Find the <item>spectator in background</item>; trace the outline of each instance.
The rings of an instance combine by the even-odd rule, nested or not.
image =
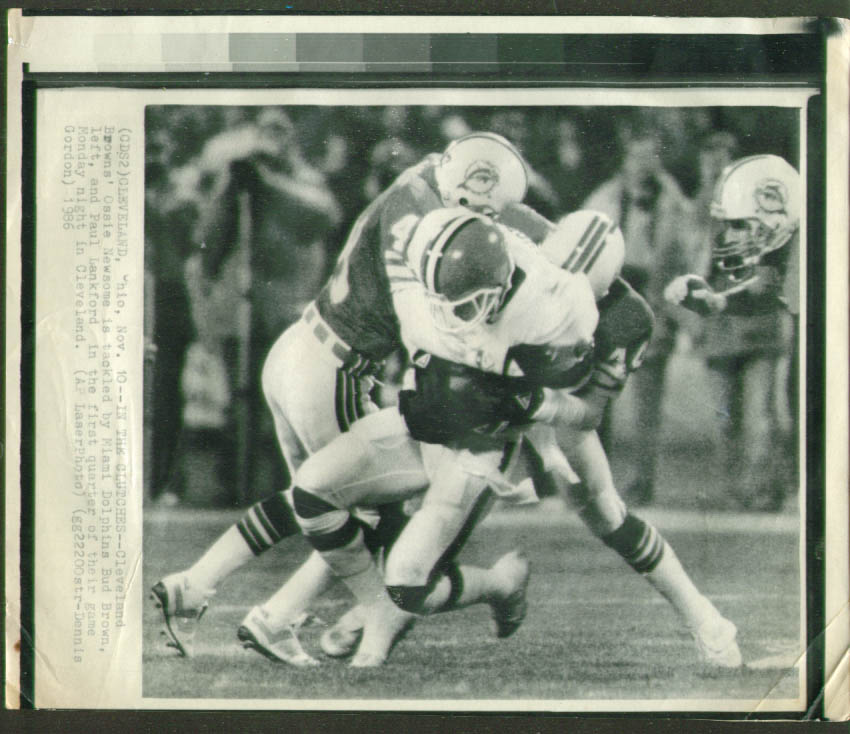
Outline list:
[[[558,200],[558,211],[562,214],[570,213],[580,208],[589,188],[588,181],[590,173],[578,126],[572,118],[561,115],[556,118],[545,117],[538,121],[539,138],[545,147],[541,153],[539,168],[540,172],[552,185]]]
[[[403,171],[416,163],[419,159],[417,152],[400,138],[391,137],[380,141],[369,153],[369,168],[363,186],[363,192],[367,201],[372,201],[398,177]]]
[[[207,141],[197,163],[204,199],[197,237],[203,251],[199,267],[193,276],[198,294],[218,290],[218,319],[193,308],[197,320],[216,330],[223,356],[233,376],[237,426],[234,433],[242,448],[238,450],[238,501],[245,501],[258,491],[258,444],[265,448],[264,458],[280,466],[271,426],[256,426],[265,415],[259,383],[262,362],[275,338],[300,316],[302,310],[318,291],[326,274],[329,239],[343,216],[321,173],[306,162],[296,139],[296,129],[282,108],[262,107],[255,120],[226,130]]]
[[[622,153],[622,162],[618,171],[591,193],[582,206],[604,212],[620,226],[627,244],[622,275],[650,304],[656,316],[655,329],[642,368],[633,377],[636,421],[632,444],[634,452],[632,463],[637,474],[626,490],[627,500],[637,505],[650,503],[653,499],[660,434],[666,368],[675,343],[677,329],[676,310],[663,299],[664,287],[677,273],[686,272],[691,255],[686,233],[692,217],[692,207],[675,180],[663,167],[660,156],[660,141],[650,121],[642,124],[640,120],[621,125],[618,132]],[[603,433],[603,440],[607,441],[607,428]]]
[[[716,412],[722,419],[721,453],[716,464],[724,474],[720,478],[733,501],[741,508],[771,511],[780,509],[784,500],[784,483],[780,477],[782,432],[779,415],[779,396],[784,393],[777,390],[779,366],[790,350],[790,323],[778,299],[765,299],[748,313],[737,314],[726,311],[707,316],[701,320],[702,331],[697,343],[709,369]],[[700,146],[698,167],[700,184],[696,193],[693,232],[699,255],[695,272],[708,278],[711,272],[711,203],[715,185],[724,168],[739,157],[736,138],[726,131],[708,134]]]
[[[188,348],[194,336],[191,320],[186,316],[189,312],[189,297],[183,275],[183,265],[191,250],[192,232],[197,216],[196,202],[192,196],[185,196],[179,179],[170,168],[169,159],[173,149],[173,141],[167,131],[161,130],[147,141],[145,173],[145,294],[148,367],[146,371],[146,426],[150,431],[146,438],[146,486],[152,500],[168,503],[174,502],[182,490],[178,466],[180,438],[183,426],[180,380]]]
[[[204,148],[200,163],[203,173],[213,179],[212,191],[206,202],[200,236],[205,255],[205,273],[214,278],[225,261],[240,245],[240,225],[250,230],[251,267],[253,279],[251,295],[258,322],[255,326],[261,355],[279,333],[299,317],[303,306],[312,299],[322,281],[327,253],[327,234],[340,221],[341,213],[321,174],[304,160],[296,139],[295,129],[286,114],[280,108],[264,108],[257,116],[256,122],[225,131],[211,139]],[[250,199],[250,229],[240,220],[238,199],[244,192]]]

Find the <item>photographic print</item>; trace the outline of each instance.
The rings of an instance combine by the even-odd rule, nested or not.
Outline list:
[[[846,592],[846,465],[834,450],[846,433],[845,253],[826,244],[846,232],[846,212],[832,197],[846,189],[844,117],[831,114],[843,98],[826,77],[840,38],[809,22],[613,20],[603,33],[587,19],[472,29],[467,18],[451,33],[432,17],[416,33],[372,19],[346,31],[304,16],[262,27],[259,18],[88,18],[86,54],[62,36],[80,20],[23,17],[29,54],[10,82],[22,88],[9,133],[21,139],[21,266],[8,277],[25,296],[7,318],[33,345],[21,351],[20,474],[7,506],[17,566],[6,568],[22,612],[6,632],[9,645],[26,629],[19,661],[23,707],[629,713],[796,719],[840,712],[841,660],[847,639],[836,624]]]
[[[800,111],[791,107],[485,106],[149,106],[146,110],[146,254],[153,295],[148,340],[155,348],[149,385],[150,502],[145,511],[145,574],[166,617],[149,608],[145,621],[145,695],[195,697],[215,684],[215,697],[343,698],[462,699],[719,699],[797,698],[802,647],[798,425],[795,318],[774,293],[735,313],[696,314],[665,299],[664,291],[681,275],[725,277],[721,292],[752,277],[746,251],[718,255],[711,246],[723,221],[710,213],[729,195],[717,186],[736,163],[754,170],[753,188],[776,166],[783,191],[796,187],[788,225],[797,234],[802,193],[799,182]],[[446,206],[441,174],[467,146],[455,182],[461,198],[478,196],[485,207],[512,183],[491,159],[529,174],[523,205],[491,219],[524,225],[554,257],[599,262],[603,304],[635,304],[619,316],[634,330],[594,378],[561,388],[587,402],[606,396],[591,440],[584,423],[570,440],[587,443],[589,479],[570,475],[558,445],[523,437],[515,483],[531,478],[536,501],[500,499],[485,518],[447,502],[427,521],[440,525],[448,506],[462,515],[456,529],[419,532],[457,548],[455,567],[410,535],[409,516],[428,517],[428,504],[413,513],[427,447],[395,446],[377,451],[351,420],[361,411],[397,413],[411,349],[377,318],[411,258],[384,261],[384,247],[417,248],[418,219],[436,210],[435,241],[463,213]],[[471,607],[414,617],[388,610],[399,630],[372,644],[386,673],[352,680],[365,625],[344,582],[320,594],[327,573],[319,562],[325,532],[300,538],[307,521],[293,504],[308,494],[296,477],[307,456],[329,479],[309,493],[334,492],[334,509],[370,479],[381,486],[370,497],[400,529],[401,553],[438,559],[456,574]],[[361,338],[368,371],[338,360],[326,396],[304,383],[330,362],[290,337],[348,349]],[[518,597],[515,634],[494,640],[489,617],[500,615],[499,585]],[[460,424],[465,396],[429,394],[428,421]],[[305,429],[334,437],[311,444],[294,426],[315,418],[329,400],[328,426]],[[297,385],[303,418],[288,415],[290,381]],[[623,263],[606,264],[606,249],[622,238]],[[522,329],[548,316],[535,298]],[[405,419],[430,442],[432,429],[415,413]],[[394,537],[387,538],[381,557],[392,571]],[[468,439],[452,435],[446,442],[463,450]],[[431,586],[441,567],[422,569]],[[247,506],[228,523],[225,508]],[[325,554],[352,553],[347,541]],[[268,660],[284,664],[268,677]],[[481,425],[503,416],[484,412]]]

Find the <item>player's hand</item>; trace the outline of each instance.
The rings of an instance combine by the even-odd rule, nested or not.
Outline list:
[[[688,274],[676,278],[668,284],[664,291],[664,297],[666,301],[674,305],[680,305],[701,315],[708,315],[722,311],[726,308],[726,300],[723,296],[716,293],[702,276]]]
[[[667,286],[664,291],[664,297],[667,302],[676,305],[681,305],[689,294],[692,284],[696,287],[701,286],[706,289],[709,287],[705,279],[700,276],[690,274],[675,277]]]

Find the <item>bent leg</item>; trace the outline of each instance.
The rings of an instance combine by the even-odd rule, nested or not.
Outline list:
[[[491,508],[496,496],[488,486],[487,472],[480,473],[463,464],[455,453],[445,449],[431,474],[432,480],[421,507],[411,519],[390,553],[386,565],[385,579],[390,596],[399,607],[409,612],[428,614],[450,611],[478,603],[490,603],[497,636],[505,638],[515,631],[524,618],[526,609],[525,596],[529,574],[529,562],[517,552],[506,554],[489,569],[457,564],[454,560],[475,527]],[[498,452],[494,458],[494,468],[500,464]]]
[[[389,408],[365,417],[353,425],[348,432],[340,436],[305,462],[296,474],[293,501],[297,519],[306,537],[335,573],[342,578],[359,603],[369,605],[387,600],[382,578],[364,541],[363,529],[349,511],[356,504],[380,504],[406,497],[424,488],[427,480],[417,444],[409,438],[403,421],[395,408]]]
[[[606,456],[594,431],[570,436],[559,436],[567,458],[583,480],[580,485],[573,485],[571,501],[579,510],[580,516],[590,530],[640,574],[669,602],[695,637],[701,652],[708,662],[726,667],[737,667],[740,663],[740,655],[735,639],[735,626],[723,618],[711,602],[698,590],[670,545],[654,526],[629,512],[615,488]],[[712,660],[713,651],[706,652],[705,638],[713,636],[718,628],[722,634],[721,649]]]

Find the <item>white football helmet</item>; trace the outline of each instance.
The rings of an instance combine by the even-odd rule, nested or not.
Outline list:
[[[625,253],[625,244],[621,230],[605,213],[586,209],[574,212],[561,219],[554,230],[547,236],[541,246],[542,251],[553,262],[564,269],[574,273],[584,273],[588,278],[597,301],[609,291],[611,285],[622,269]]]
[[[785,246],[798,229],[802,201],[800,175],[785,159],[775,155],[754,155],[737,160],[724,169],[717,183],[711,205],[712,227],[712,255],[714,266],[732,281],[742,281],[752,277],[753,269],[764,255]]]
[[[489,218],[462,207],[434,210],[423,217],[412,236],[408,248],[408,261],[426,287],[435,324],[442,330],[455,333],[468,330],[493,317],[500,307],[507,292],[510,288],[514,264],[505,244],[502,232]]]
[[[509,202],[522,202],[528,187],[528,173],[525,162],[517,149],[505,137],[489,132],[474,132],[453,141],[445,150],[435,170],[437,185],[443,204],[448,207],[461,206],[489,215],[498,214]]]

